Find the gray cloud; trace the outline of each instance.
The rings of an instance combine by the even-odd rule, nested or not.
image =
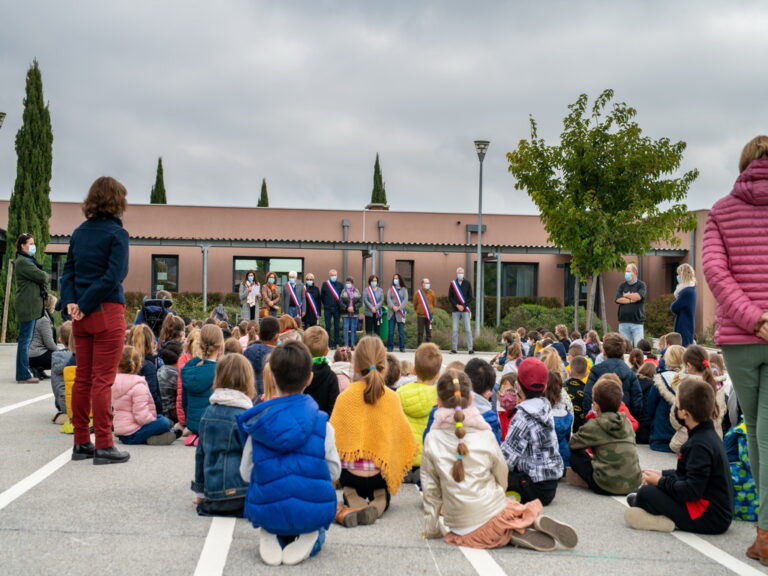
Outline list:
[[[255,205],[262,177],[267,178],[272,206],[361,208],[370,197],[374,156],[379,151],[390,203],[395,210],[476,211],[478,162],[471,141],[482,137],[492,141],[485,165],[484,210],[502,213],[535,213],[535,208],[508,173],[505,154],[528,135],[528,114],[534,114],[546,139],[557,139],[568,104],[584,91],[593,96],[608,86],[639,111],[638,120],[647,134],[689,143],[684,168],[697,167],[702,171],[689,196],[689,206],[703,209],[731,189],[741,145],[764,128],[763,60],[767,42],[768,9],[758,2],[588,2],[507,3],[418,2],[350,3],[331,1],[271,3],[240,0],[218,3],[184,0],[62,3],[50,0],[7,3],[3,10],[4,30],[0,40],[0,109],[9,114],[0,133],[0,197],[9,197],[15,173],[14,135],[20,124],[25,72],[34,56],[40,61],[54,126],[53,200],[79,200],[96,175],[112,174],[125,182],[133,202],[148,202],[157,156],[163,156],[170,203]]]

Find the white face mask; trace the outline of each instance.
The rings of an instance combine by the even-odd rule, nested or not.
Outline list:
[[[462,280],[464,279],[464,275],[463,273],[459,273],[458,275],[457,273],[457,278],[458,280]]]
[[[313,287],[314,281],[312,280],[308,280],[307,279],[306,284],[311,287],[312,285]]]
[[[36,245],[32,244],[28,249],[28,253],[30,256],[34,256],[36,253]]]

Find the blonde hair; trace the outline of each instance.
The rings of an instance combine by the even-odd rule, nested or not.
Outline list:
[[[255,396],[255,381],[254,372],[250,361],[241,354],[228,354],[221,359],[216,365],[213,385],[213,389],[227,388],[239,391],[251,398]]]
[[[136,348],[127,344],[123,349],[120,361],[118,367],[118,372],[124,374],[136,374],[142,369],[144,358]]]
[[[386,350],[383,343],[379,337],[365,336],[359,342],[355,350],[353,357],[355,372],[361,375],[362,379],[365,383],[364,398],[365,403],[373,405],[384,395],[386,389],[384,377],[387,369]]]
[[[129,333],[128,344],[134,347],[143,359],[147,354],[153,354],[155,345],[154,334],[149,326],[145,324],[139,324],[134,326]]]
[[[472,390],[470,379],[465,373],[452,370],[447,370],[440,378],[437,383],[437,393],[442,405],[446,408],[453,409],[453,414],[455,425],[455,434],[458,440],[457,457],[452,468],[452,477],[457,482],[463,482],[465,478],[463,459],[470,452],[464,441],[466,431],[463,424],[465,417],[463,410],[467,408]]]
[[[312,326],[305,331],[303,337],[303,341],[309,350],[313,358],[325,356],[328,350],[328,342],[329,340],[327,332],[320,326]]]
[[[58,333],[58,338],[60,342],[66,346],[69,351],[74,351],[73,341],[71,344],[72,326],[72,322],[68,320],[63,323],[59,328]]]
[[[419,345],[415,353],[414,362],[414,371],[419,381],[423,382],[434,379],[439,373],[442,365],[442,355],[436,344],[430,342]]]
[[[55,309],[56,305],[58,301],[57,297],[51,294],[49,294],[46,301],[46,309],[51,313],[53,313]]]
[[[400,370],[402,376],[409,376],[414,374],[414,365],[412,361],[406,360],[400,360]]]
[[[193,328],[189,333],[186,340],[184,348],[184,352],[191,355],[193,357],[200,357],[199,342],[201,328]]]
[[[685,348],[679,345],[670,345],[664,353],[664,357],[665,367],[678,372],[683,365],[683,356],[685,352]]]
[[[564,364],[561,359],[557,350],[550,346],[547,346],[541,353],[540,359],[545,365],[549,371],[554,372],[563,377],[566,373]]]
[[[462,362],[457,360],[454,360],[447,365],[446,370],[455,370],[461,372],[463,372],[465,367],[465,363]]]
[[[221,328],[213,324],[207,324],[200,330],[199,345],[200,357],[204,359],[209,359],[217,353],[222,351],[224,347],[224,338]]]
[[[242,354],[243,350],[242,346],[238,338],[234,337],[230,337],[225,340],[223,353],[226,355],[237,354]]]
[[[695,272],[691,265],[687,263],[683,263],[678,267],[676,271],[680,278],[682,284],[686,284],[693,287],[696,283]]]
[[[264,391],[263,396],[265,401],[273,398],[277,396],[278,394],[271,368],[268,362],[266,362],[263,369],[262,373],[263,379],[263,389]]]
[[[748,142],[744,147],[742,151],[739,163],[739,173],[743,172],[753,160],[768,158],[768,136],[763,135],[759,135]]]
[[[506,361],[513,361],[521,357],[522,357],[522,347],[519,342],[515,341],[508,347],[507,352]]]

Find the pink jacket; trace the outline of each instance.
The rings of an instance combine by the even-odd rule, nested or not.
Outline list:
[[[706,223],[703,246],[703,260],[704,274],[717,302],[715,342],[720,345],[767,343],[755,335],[757,324],[762,314],[768,310],[768,285],[765,273],[768,267],[768,159],[753,160],[737,179],[732,192],[713,206]]]
[[[112,389],[113,419],[114,433],[119,436],[126,436],[134,434],[143,426],[157,419],[156,409],[147,382],[142,376],[118,373]]]

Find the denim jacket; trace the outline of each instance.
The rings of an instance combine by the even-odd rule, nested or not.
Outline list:
[[[231,396],[234,390],[217,389],[211,397],[211,404],[204,412],[200,422],[199,441],[196,451],[195,478],[190,488],[197,493],[203,493],[208,500],[225,500],[246,497],[247,483],[242,480],[239,470],[243,451],[243,443],[237,422],[237,416],[245,412],[245,404],[241,405],[224,405],[219,393],[227,393]],[[247,401],[247,396],[237,392]]]

